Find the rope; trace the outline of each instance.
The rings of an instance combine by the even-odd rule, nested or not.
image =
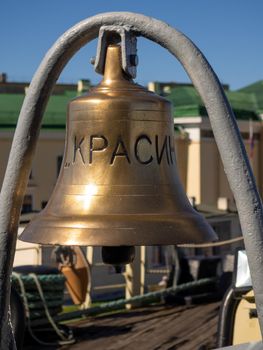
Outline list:
[[[210,247],[221,246],[231,244],[236,242],[241,241],[244,239],[243,236],[241,236],[231,239],[218,242],[207,243],[201,244],[181,244],[177,245],[178,247],[187,248],[205,248]]]
[[[105,303],[98,306],[80,310],[62,314],[54,317],[54,320],[57,322],[67,321],[76,318],[80,318],[84,316],[89,316],[116,310],[124,308],[126,304],[151,303],[167,296],[173,294],[183,291],[196,288],[196,287],[208,285],[215,282],[218,279],[214,278],[205,278],[200,280],[179,285],[175,287],[170,287],[160,291],[156,291],[147,293],[143,295],[139,295],[128,299],[122,299]],[[37,320],[32,323],[36,326],[40,325],[45,324],[45,320]]]
[[[59,291],[64,290],[65,277],[64,276],[60,274],[56,274],[52,275],[53,274],[49,274],[45,275],[38,275],[38,278],[44,290],[54,294],[58,292]],[[20,277],[23,282],[27,287],[27,289],[35,289],[36,291],[36,286],[34,281],[30,275],[28,274],[20,274]]]
[[[31,327],[30,309],[29,308],[26,292],[25,288],[24,283],[20,275],[21,274],[15,273],[17,272],[12,272],[12,276],[14,276],[17,280],[19,284],[21,293],[21,297],[22,297],[25,310],[25,314],[27,319],[27,322],[28,330],[32,338],[40,344],[43,345],[54,345],[52,344],[43,342],[35,336]]]
[[[61,339],[61,340],[57,342],[61,345],[67,345],[72,344],[76,341],[73,337],[73,334],[70,330],[69,334],[64,335],[63,330],[59,329],[53,319],[49,311],[41,285],[37,275],[31,272],[27,277],[31,277],[34,281],[44,308],[46,316],[49,322],[53,328],[56,333]],[[31,326],[32,325],[31,320],[30,313],[30,309],[25,288],[24,282],[20,274],[16,273],[17,272],[12,272],[12,276],[16,278],[19,284],[24,305],[26,317],[28,322],[28,329],[31,336],[35,341],[42,345],[46,346],[50,346],[57,345],[56,343],[45,342],[39,339],[34,333]]]
[[[27,319],[30,319],[30,312],[25,289],[24,284],[19,274],[13,271],[12,274],[17,280],[19,284],[22,298],[23,300],[25,310],[25,314]]]
[[[62,339],[59,343],[60,345],[73,344],[75,341],[71,332],[70,333],[68,336],[65,336],[62,331],[58,328],[51,315],[50,314],[43,292],[42,288],[38,279],[37,275],[33,273],[30,273],[29,276],[31,276],[34,280],[37,288],[44,307],[46,315],[49,321],[57,335]]]

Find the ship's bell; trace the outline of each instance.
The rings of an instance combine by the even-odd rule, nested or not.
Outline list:
[[[24,241],[46,244],[67,245],[103,246],[104,261],[116,264],[131,261],[134,253],[133,245],[164,245],[212,241],[217,239],[215,233],[202,216],[192,208],[180,182],[177,172],[174,145],[174,129],[170,102],[134,83],[126,76],[121,67],[121,51],[118,45],[108,46],[105,62],[104,77],[101,83],[85,95],[74,99],[68,104],[68,110],[65,153],[59,177],[54,191],[45,209],[31,221],[20,237]],[[116,247],[120,247],[125,256],[118,260]]]

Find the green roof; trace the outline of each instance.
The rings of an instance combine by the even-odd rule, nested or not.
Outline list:
[[[263,113],[263,80],[261,80],[254,83],[243,88],[238,90],[239,92],[248,93],[253,93],[257,101],[258,107],[257,112],[259,113]]]
[[[174,117],[201,116],[208,116],[206,109],[201,99],[196,90],[193,86],[179,86],[173,88],[170,93],[166,98],[170,100],[174,107]],[[254,93],[234,91],[226,91],[226,95],[237,118],[243,120],[249,119],[260,120],[257,114],[258,108],[258,102],[256,97]]]
[[[202,105],[202,103],[201,99],[193,86],[179,86],[172,89],[170,95],[166,96],[172,103],[175,107],[185,106],[198,105]]]
[[[174,108],[174,117],[191,116],[207,116],[206,110],[202,104],[202,100],[196,91],[194,87],[190,86],[179,86],[172,89],[171,92],[166,98],[171,101]]]
[[[233,109],[248,111],[255,111],[259,108],[258,107],[256,96],[252,93],[248,93],[232,91],[228,91],[227,90],[226,95]]]
[[[42,124],[42,128],[54,129],[61,128],[65,128],[67,104],[72,98],[76,97],[77,92],[71,91],[67,91],[63,94],[59,95],[54,95],[50,97],[44,116]],[[0,93],[0,127],[5,128],[13,128],[16,124],[25,95],[23,94],[8,94]]]
[[[0,94],[0,125],[3,126],[10,127],[16,125],[17,120],[20,109],[22,105],[24,99],[24,95],[20,94]]]
[[[237,119],[245,120],[250,119],[259,120],[258,114],[263,112],[263,81],[259,81],[237,91],[226,91],[227,96],[233,109]],[[207,116],[207,112],[198,93],[193,86],[179,85],[171,89],[171,93],[166,98],[170,100],[174,107],[174,117],[203,116]],[[59,94],[52,95],[48,103],[43,119],[42,128],[53,129],[65,129],[67,104],[71,99],[77,96],[77,92],[72,90]],[[25,95],[21,93],[20,94],[8,93],[0,93],[0,127],[13,129],[16,125],[19,114]]]

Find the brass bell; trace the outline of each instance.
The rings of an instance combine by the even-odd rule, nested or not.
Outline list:
[[[121,263],[131,262],[134,252],[132,245],[164,245],[212,241],[218,238],[202,216],[192,208],[180,182],[177,172],[174,145],[174,129],[170,102],[134,83],[126,76],[121,67],[121,48],[117,45],[110,45],[107,50],[103,81],[85,95],[74,99],[69,103],[68,110],[65,151],[61,171],[54,191],[45,209],[31,221],[20,237],[21,240],[36,243],[58,245],[81,245],[104,246],[104,261],[118,265],[118,246],[124,254],[121,258]]]

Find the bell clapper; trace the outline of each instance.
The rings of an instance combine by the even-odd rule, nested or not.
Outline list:
[[[116,274],[117,273],[122,273],[123,269],[123,265],[129,264],[134,260],[135,254],[135,247],[133,246],[103,246],[101,251],[103,263],[106,264],[114,266]]]
[[[115,273],[119,274],[123,273],[124,270],[124,266],[122,265],[114,265]]]

